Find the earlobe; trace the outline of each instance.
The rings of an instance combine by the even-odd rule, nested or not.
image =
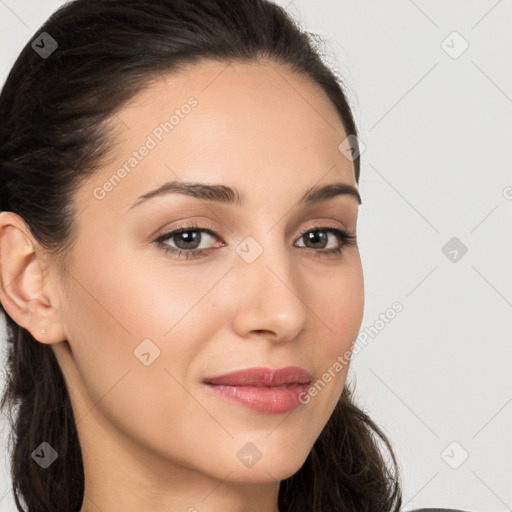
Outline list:
[[[34,338],[43,343],[56,343],[64,341],[66,337],[55,309],[45,290],[45,281],[43,271],[44,266],[41,257],[34,249],[37,243],[32,236],[23,218],[12,212],[0,212],[0,299],[5,310],[16,323],[30,332]]]

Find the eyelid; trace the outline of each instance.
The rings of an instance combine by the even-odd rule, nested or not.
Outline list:
[[[178,224],[170,227],[166,227],[161,230],[157,230],[157,234],[152,235],[152,240],[162,238],[171,234],[176,234],[176,231],[184,230],[191,231],[206,231],[213,236],[218,237],[217,231],[216,227],[210,224],[201,224],[196,221],[191,221]]]
[[[332,229],[347,232],[349,235],[349,231],[344,227],[337,224],[322,223],[322,221],[316,221],[311,225],[307,226],[300,231],[298,237],[302,236],[306,233],[313,230],[318,230],[325,229],[323,230]]]

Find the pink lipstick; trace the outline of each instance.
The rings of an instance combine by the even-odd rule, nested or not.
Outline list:
[[[291,410],[302,404],[299,400],[301,393],[306,392],[312,379],[310,373],[304,369],[296,366],[291,366],[286,368],[274,369],[259,367],[250,368],[210,378],[204,379],[204,384],[220,398],[237,403],[258,412],[269,414],[280,414]]]

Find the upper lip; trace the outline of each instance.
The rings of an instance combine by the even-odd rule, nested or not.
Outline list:
[[[311,382],[311,374],[305,369],[295,366],[283,367],[285,368],[274,369],[263,367],[253,367],[205,379],[203,382],[207,384],[242,386],[247,386],[274,387],[292,384],[307,384]]]

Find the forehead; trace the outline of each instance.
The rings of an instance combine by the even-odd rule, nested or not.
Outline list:
[[[320,87],[308,78],[272,61],[230,62],[205,61],[155,79],[112,117],[111,126],[114,137],[114,160],[95,177],[95,184],[104,181],[121,166],[134,159],[133,153],[148,143],[152,147],[133,167],[122,183],[122,194],[132,197],[150,187],[171,179],[203,180],[250,187],[255,193],[264,192],[269,182],[289,189],[296,185],[302,190],[314,184],[327,172],[349,184],[355,184],[353,165],[337,148],[347,136],[336,110]],[[120,186],[110,196],[120,195]]]

